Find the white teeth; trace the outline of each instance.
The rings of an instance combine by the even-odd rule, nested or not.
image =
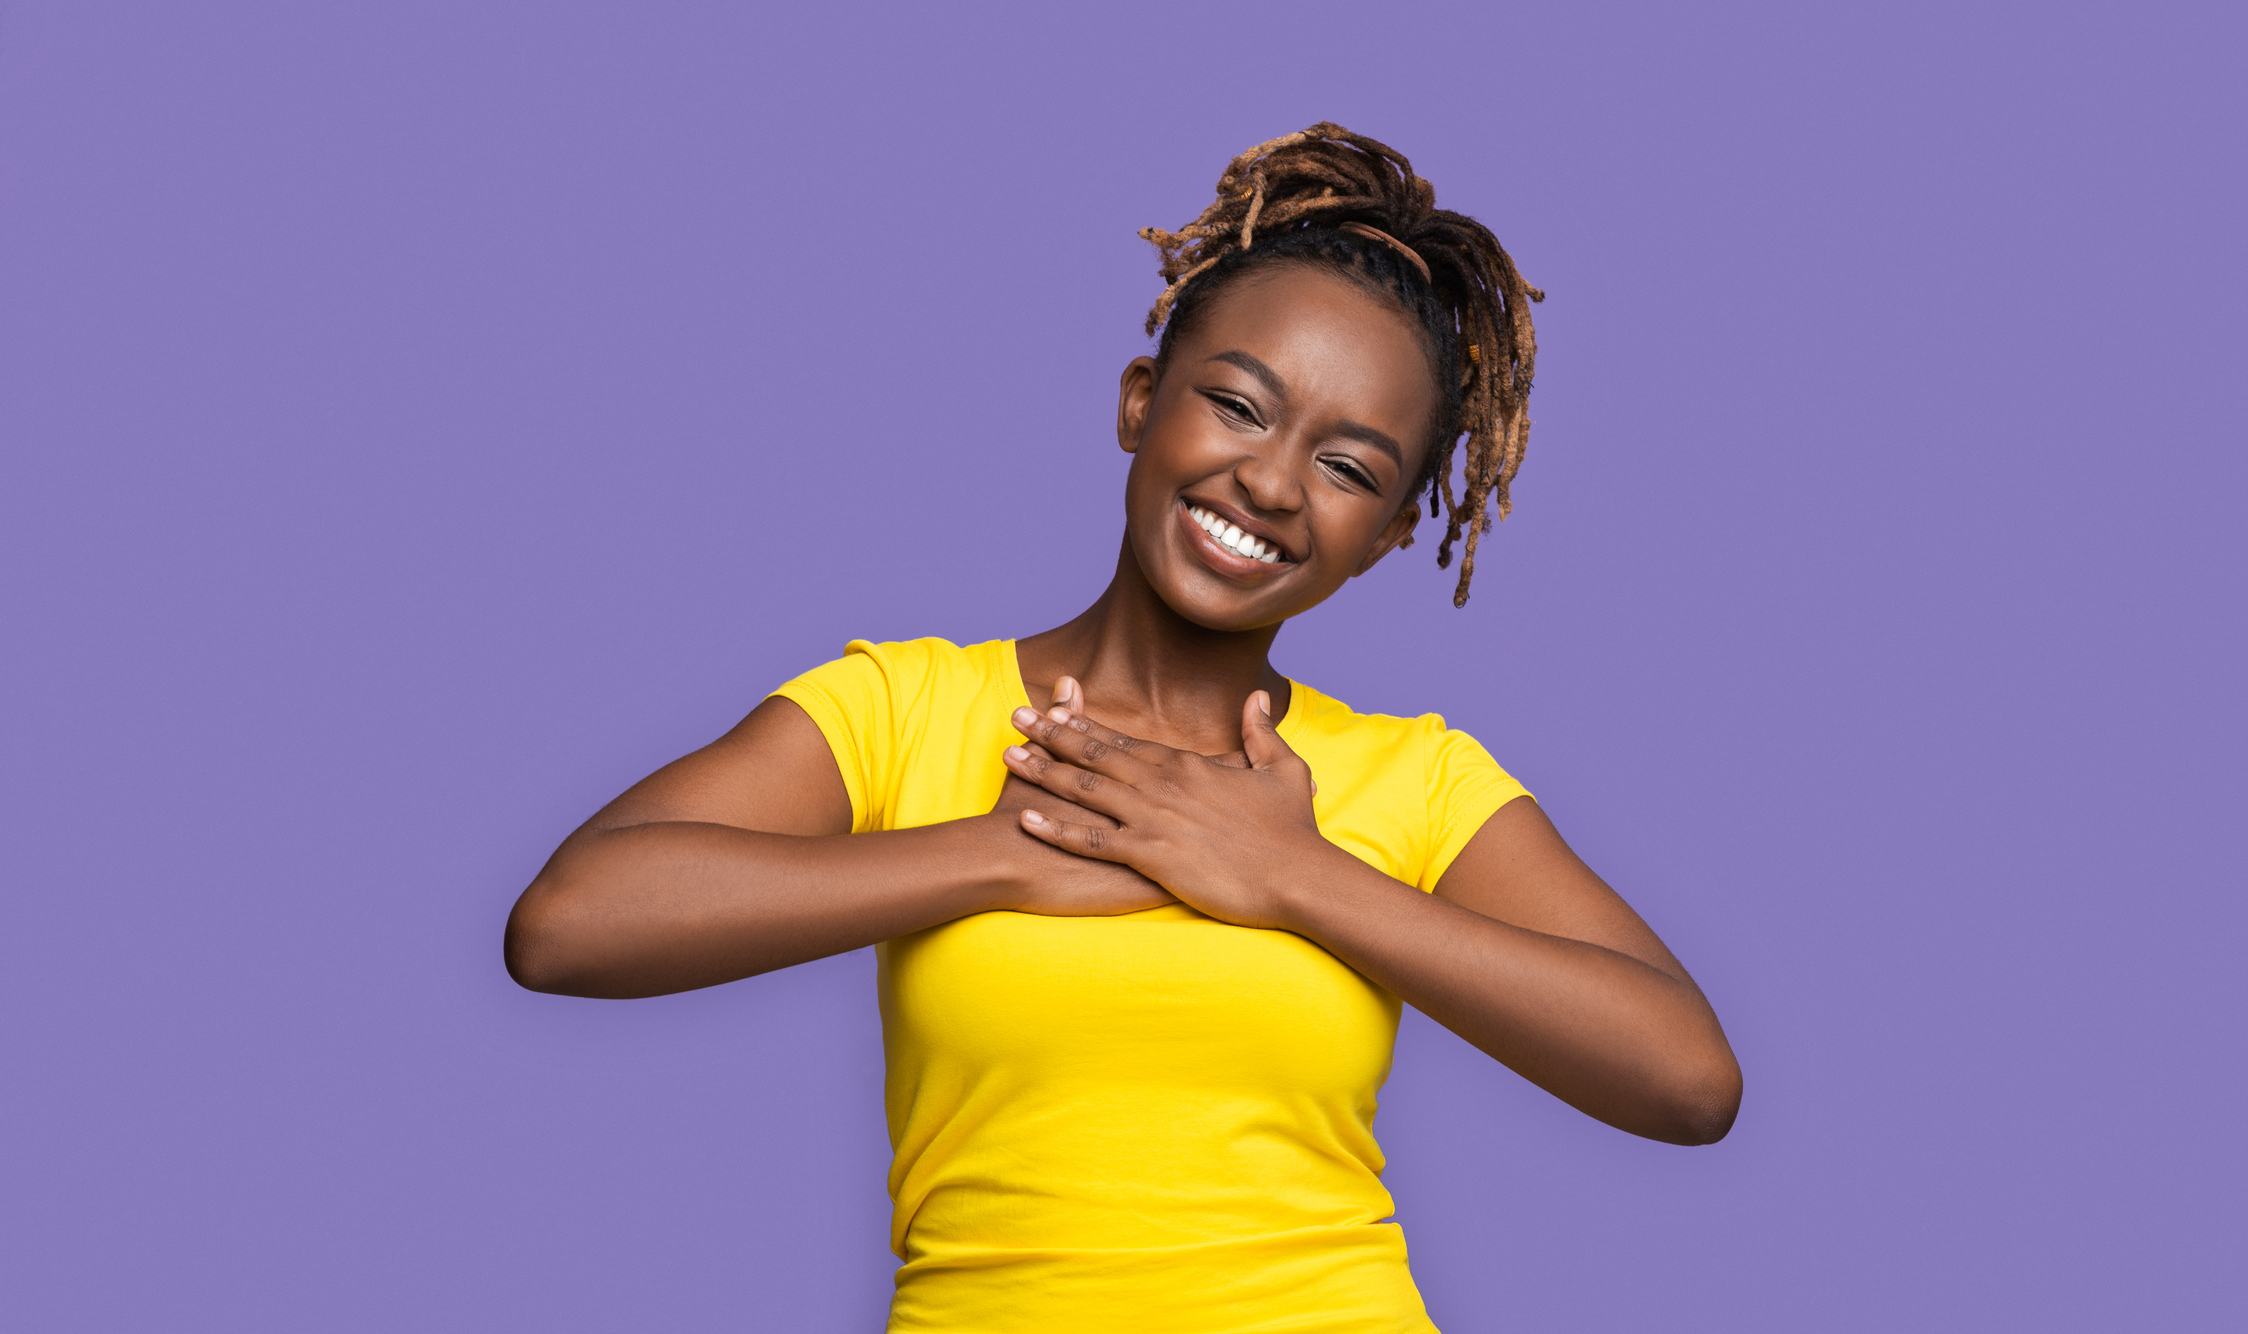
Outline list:
[[[1234,525],[1201,508],[1189,505],[1189,516],[1224,547],[1245,557],[1269,564],[1279,563],[1278,551],[1268,543],[1250,536]]]

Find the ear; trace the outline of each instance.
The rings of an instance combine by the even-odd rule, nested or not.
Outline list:
[[[1155,363],[1151,357],[1141,356],[1129,363],[1122,374],[1120,385],[1117,428],[1119,446],[1125,453],[1136,453],[1147,421],[1157,378]]]
[[[1365,574],[1409,536],[1419,521],[1420,515],[1419,504],[1415,501],[1407,503],[1384,529],[1352,575],[1354,577]]]

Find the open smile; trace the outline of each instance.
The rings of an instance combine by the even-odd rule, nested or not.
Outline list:
[[[1256,566],[1270,567],[1290,564],[1285,551],[1276,541],[1246,532],[1236,524],[1210,509],[1191,502],[1181,501],[1185,519],[1201,532],[1207,553],[1221,570],[1245,567],[1243,573]]]

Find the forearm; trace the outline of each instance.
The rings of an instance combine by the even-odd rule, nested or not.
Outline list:
[[[717,824],[663,822],[581,833],[562,849],[519,901],[508,925],[506,952],[511,975],[534,990],[608,998],[651,996],[715,985],[858,948],[1000,905],[1006,877],[989,820],[965,820],[908,830],[818,838],[762,833]]]
[[[1633,1133],[1669,1142],[1707,1143],[1723,1136],[1739,1100],[1739,1070],[1712,1011],[1693,982],[1611,949],[1510,925],[1402,884],[1335,848],[1291,869],[1285,923],[1525,1077],[1593,1117]]]

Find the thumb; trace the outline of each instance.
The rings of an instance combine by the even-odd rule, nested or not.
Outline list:
[[[1293,751],[1277,732],[1277,720],[1272,716],[1270,696],[1262,690],[1252,693],[1245,703],[1243,719],[1244,750],[1252,768],[1271,769],[1291,761],[1300,762]]]

